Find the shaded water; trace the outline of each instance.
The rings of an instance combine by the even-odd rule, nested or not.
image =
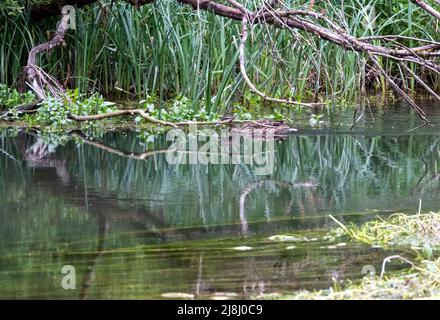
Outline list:
[[[339,221],[361,223],[375,217],[399,211],[415,212],[420,197],[425,211],[440,209],[439,180],[439,136],[437,127],[426,127],[410,133],[405,132],[420,122],[405,106],[395,105],[384,110],[375,108],[372,115],[369,111],[351,132],[351,115],[347,115],[338,126],[319,128],[307,127],[276,144],[275,169],[270,176],[258,176],[251,165],[170,165],[162,153],[141,159],[146,150],[168,148],[165,135],[150,137],[134,132],[115,132],[92,135],[94,140],[83,140],[78,136],[50,137],[23,130],[3,130],[0,141],[0,298],[164,298],[164,294],[175,292],[190,294],[197,298],[213,298],[228,297],[251,298],[263,293],[287,293],[293,290],[331,287],[333,279],[360,278],[363,266],[372,265],[379,269],[383,258],[391,254],[378,248],[371,248],[341,239],[327,239],[326,234],[335,225],[328,215],[338,216]],[[67,264],[76,268],[76,290],[62,289],[62,269]],[[281,234],[292,234],[300,240],[291,242],[276,242],[267,238]],[[438,119],[435,106],[425,105],[433,120]],[[298,183],[307,183],[306,187],[294,187]]]

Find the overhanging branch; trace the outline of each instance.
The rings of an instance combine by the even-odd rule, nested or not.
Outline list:
[[[425,123],[429,122],[422,110],[397,84],[381,65],[378,58],[382,58],[390,60],[401,66],[409,63],[413,63],[440,75],[440,66],[432,59],[440,55],[440,43],[411,37],[411,41],[420,42],[419,46],[411,47],[402,46],[397,40],[409,40],[404,37],[391,35],[358,38],[350,34],[321,12],[313,11],[313,7],[292,9],[285,3],[278,1],[269,4],[265,4],[251,11],[242,3],[235,0],[227,0],[227,4],[209,0],[176,0],[176,2],[190,6],[195,10],[209,11],[219,16],[240,21],[242,25],[241,41],[239,46],[240,68],[243,78],[252,91],[269,101],[277,103],[304,104],[299,102],[269,97],[253,84],[246,72],[245,63],[245,48],[249,25],[253,28],[257,24],[302,31],[335,44],[349,51],[365,54],[370,60],[375,69],[387,80],[393,90],[411,105]],[[36,66],[36,55],[41,52],[50,50],[63,43],[68,17],[63,16],[59,27],[53,38],[49,41],[36,47],[30,52],[27,69],[27,78],[39,98],[45,98],[44,89],[49,79]],[[75,4],[81,6],[95,2],[92,0],[55,0],[50,5],[60,11],[60,6],[68,4]],[[440,19],[440,12],[423,0],[411,0],[417,5],[435,18]],[[410,73],[419,84],[431,94],[435,93],[423,79],[415,74]],[[51,14],[48,5],[32,8],[33,16],[43,12]],[[153,2],[156,0],[123,0],[137,6]],[[436,4],[440,4],[440,0],[434,0]],[[374,39],[377,43],[372,43]]]

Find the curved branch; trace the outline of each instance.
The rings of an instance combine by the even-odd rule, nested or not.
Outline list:
[[[160,154],[170,153],[176,151],[172,148],[153,150],[140,153],[126,151],[115,148],[104,143],[96,140],[86,135],[80,131],[76,130],[70,132],[69,135],[71,136],[80,138],[83,142],[94,147],[104,150],[108,152],[119,156],[133,159],[138,160],[145,160],[149,157]]]
[[[45,88],[50,87],[50,82],[55,83],[55,87],[57,87],[56,81],[55,81],[49,76],[40,68],[37,65],[37,55],[43,52],[47,52],[60,45],[64,44],[64,38],[67,30],[69,26],[70,15],[66,11],[62,16],[61,20],[57,29],[54,35],[50,40],[35,47],[30,50],[28,58],[26,67],[24,69],[24,74],[29,84],[32,88],[36,94],[39,100],[46,100]],[[50,89],[49,89],[51,91],[55,91]]]
[[[303,106],[314,107],[318,105],[322,105],[322,103],[304,103],[292,100],[282,99],[270,97],[266,94],[258,89],[252,82],[249,77],[246,70],[245,61],[245,46],[247,41],[248,35],[248,27],[247,29],[248,21],[247,16],[243,14],[242,23],[242,35],[239,47],[239,58],[240,70],[243,78],[251,90],[255,93],[263,98],[264,100],[277,103],[297,105]]]
[[[435,9],[428,4],[424,1],[420,0],[412,0],[412,2],[414,2],[416,4],[421,8],[427,12],[431,15],[440,20],[440,12]],[[436,1],[438,5],[439,3],[440,5],[439,1]]]

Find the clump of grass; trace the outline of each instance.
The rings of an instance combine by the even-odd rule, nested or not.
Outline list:
[[[288,295],[264,295],[257,298],[266,299],[313,300],[342,300],[351,299],[355,300],[378,299],[440,299],[440,258],[433,258],[433,253],[440,248],[440,213],[429,212],[431,213],[410,215],[400,213],[392,215],[386,219],[379,218],[359,226],[353,225],[344,225],[335,218],[330,216],[340,227],[331,233],[339,235],[344,235],[361,242],[371,245],[376,245],[385,248],[402,248],[423,249],[421,255],[418,250],[417,261],[414,263],[400,256],[391,256],[384,260],[380,276],[370,275],[365,277],[359,281],[353,281],[349,280],[341,284],[336,281],[333,288],[322,290],[310,291],[306,290],[298,291]],[[385,267],[387,262],[396,258],[409,264],[411,268],[385,275]]]
[[[332,217],[341,227],[335,232],[340,233],[344,233],[353,239],[357,240],[364,243],[375,246],[388,247],[408,247],[419,250],[422,249],[425,256],[430,257],[434,251],[440,249],[440,213],[429,212],[431,213],[411,215],[400,213],[392,215],[386,219],[379,218],[376,220],[368,222],[360,226],[353,225],[347,226],[342,225],[339,221]]]
[[[422,261],[421,265],[412,270],[391,275],[383,278],[379,277],[364,277],[359,284],[349,281],[342,286],[336,286],[330,289],[314,291],[299,291],[289,295],[278,296],[274,295],[266,295],[258,298],[268,299],[309,300],[349,300],[396,299],[436,299],[440,298],[440,259],[433,261]]]

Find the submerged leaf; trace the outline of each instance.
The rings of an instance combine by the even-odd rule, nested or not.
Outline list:
[[[286,242],[294,242],[307,241],[307,239],[293,236],[285,235],[275,235],[270,237],[267,239],[271,241]]]

